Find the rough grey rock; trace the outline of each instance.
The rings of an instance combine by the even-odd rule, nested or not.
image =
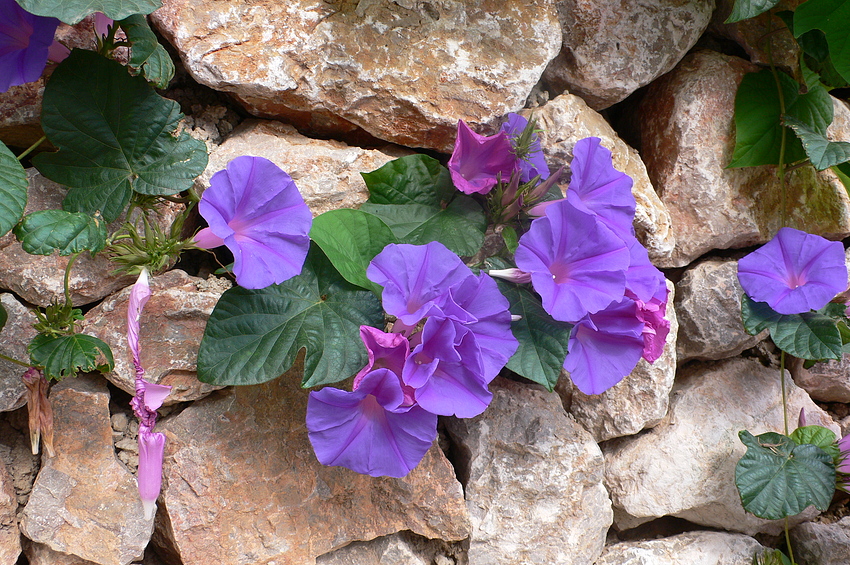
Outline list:
[[[831,524],[810,522],[799,525],[790,532],[796,560],[802,565],[845,565],[850,562],[850,517],[844,517],[839,521]]]
[[[489,385],[494,397],[486,411],[473,419],[446,419],[446,427],[459,452],[461,480],[465,482],[466,499],[472,523],[469,553],[469,565],[492,565],[522,563],[544,563],[552,565],[575,565],[593,562],[601,553],[612,516],[608,495],[601,483],[603,463],[600,450],[589,434],[565,413],[558,396],[536,385],[526,385],[498,378]]]
[[[439,540],[429,540],[408,532],[401,532],[363,542],[354,542],[333,552],[320,556],[316,561],[316,565],[426,565],[441,564],[452,565],[456,562],[453,556],[458,550]]]
[[[23,362],[29,362],[29,355],[27,349],[30,341],[37,333],[31,325],[38,320],[27,307],[17,301],[13,295],[8,293],[1,293],[0,298],[0,303],[6,311],[8,316],[6,324],[0,332],[0,353]],[[26,404],[26,388],[21,378],[27,368],[0,358],[0,412],[12,411]]]
[[[16,563],[21,552],[20,533],[16,517],[17,509],[17,501],[12,476],[5,463],[0,458],[0,563],[7,564]]]
[[[617,543],[606,547],[602,557],[593,565],[752,565],[753,555],[761,553],[765,548],[751,537],[741,534],[701,531],[693,531],[666,538],[634,542]]]

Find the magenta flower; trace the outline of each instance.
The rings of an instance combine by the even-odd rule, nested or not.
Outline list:
[[[637,317],[644,325],[642,333],[644,344],[642,355],[648,362],[653,363],[662,355],[665,344],[670,331],[670,321],[665,317],[669,291],[665,284],[663,288],[659,288],[655,295],[647,302],[635,298],[637,310]],[[627,296],[631,295],[627,291]]]
[[[540,176],[540,180],[546,180],[551,175],[545,160],[545,156],[542,150],[539,136],[533,132],[527,154],[519,159],[520,182],[527,183],[537,176]],[[517,145],[517,140],[528,125],[528,120],[519,114],[509,113],[507,122],[502,124],[500,131],[508,135],[515,153],[520,149]]]
[[[494,136],[482,136],[472,131],[463,121],[459,121],[454,151],[448,163],[448,168],[455,186],[465,194],[477,193],[486,194],[494,187],[500,178],[506,182],[514,171],[518,169],[519,163],[512,151],[510,141],[503,131]]]
[[[13,0],[0,0],[0,92],[6,92],[10,87],[35,81],[40,78],[48,59],[48,53],[54,42],[54,33],[60,21],[56,18],[36,16],[25,11]]]
[[[580,391],[586,394],[600,394],[615,385],[633,370],[640,359],[644,349],[644,340],[642,334],[645,323],[638,317],[636,302],[628,298],[624,299],[600,312],[588,315],[573,326],[568,345],[568,354],[563,366],[568,371],[573,382]]]
[[[541,297],[544,309],[558,321],[577,322],[587,314],[600,311],[623,297],[626,286],[626,272],[630,263],[630,253],[624,241],[599,221],[596,215],[579,210],[567,200],[560,200],[547,207],[546,216],[534,220],[529,230],[521,237],[515,256],[517,267],[531,274],[533,287]]]
[[[156,410],[161,406],[171,390],[170,386],[158,385],[144,380],[144,370],[141,365],[139,334],[141,312],[151,295],[147,270],[143,268],[138,280],[131,290],[128,308],[128,342],[136,374],[135,383],[135,395],[130,403],[139,421],[138,441],[139,449],[138,486],[146,520],[152,520],[156,509],[156,501],[160,492],[165,438],[164,434],[153,431],[156,424],[157,414]]]
[[[844,248],[840,242],[831,242],[821,237],[790,228],[781,228],[773,239],[738,262],[738,278],[746,294],[754,301],[767,303],[772,309],[781,314],[796,314],[820,309],[838,294],[846,290],[848,274],[844,258]]]
[[[401,477],[407,475],[421,460],[437,436],[437,416],[416,405],[405,406],[405,396],[399,376],[387,367],[374,370],[363,376],[357,389],[350,393],[330,386],[310,393],[307,408],[307,423],[308,435],[318,460],[325,465],[342,466],[357,472],[376,477],[380,476]]]
[[[195,236],[196,246],[209,249],[225,244],[234,256],[234,272],[238,284],[244,288],[257,289],[280,283],[300,273],[309,248],[309,233],[312,222],[312,216],[291,177],[269,160],[259,157],[241,156],[230,161],[225,169],[213,175],[199,205],[199,211],[210,225]]]

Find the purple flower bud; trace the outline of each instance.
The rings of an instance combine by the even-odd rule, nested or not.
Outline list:
[[[150,521],[153,517],[156,509],[156,501],[161,491],[162,471],[164,449],[166,438],[163,433],[146,431],[140,429],[138,437],[139,454],[138,479],[139,494],[143,505],[145,518]]]
[[[526,183],[538,175],[542,181],[549,178],[550,172],[545,160],[545,156],[542,150],[538,133],[532,133],[527,147],[518,147],[518,140],[528,126],[528,120],[519,114],[510,113],[506,122],[502,124],[500,131],[507,134],[515,151],[520,150],[527,150],[527,154],[519,160],[519,164],[521,175],[521,182]]]
[[[848,274],[845,262],[843,245],[839,242],[832,242],[821,237],[790,228],[781,228],[773,239],[738,262],[738,278],[746,294],[754,301],[767,303],[772,309],[781,314],[796,314],[821,309],[835,296],[846,289]]]
[[[234,272],[238,284],[244,288],[255,289],[264,288],[272,284],[279,284],[301,272],[309,247],[309,233],[312,223],[312,215],[290,176],[269,160],[261,157],[242,156],[231,160],[225,169],[214,174],[210,180],[210,187],[205,191],[199,204],[199,211],[209,225],[196,235],[195,242],[198,247],[211,248],[224,244],[234,255]]]
[[[492,277],[500,278],[516,284],[526,284],[531,282],[531,274],[523,271],[517,268],[510,268],[506,269],[492,269],[487,272]]]
[[[500,179],[507,180],[518,167],[518,161],[513,153],[509,139],[505,133],[501,132],[494,136],[482,136],[472,131],[463,121],[459,121],[454,151],[448,163],[448,168],[455,186],[462,192],[468,194],[487,194]]]
[[[127,319],[127,331],[129,347],[134,360],[139,364],[140,349],[139,338],[140,321],[141,313],[151,294],[147,269],[144,266],[136,282],[131,290],[128,306]]]
[[[60,21],[56,18],[36,16],[22,9],[15,0],[0,0],[0,92],[6,92],[10,87],[38,80],[42,73],[48,59],[48,52],[54,41],[54,33]]]

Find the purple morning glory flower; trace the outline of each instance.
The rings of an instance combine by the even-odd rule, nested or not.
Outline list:
[[[48,59],[48,52],[54,41],[54,33],[60,21],[56,18],[36,16],[25,11],[13,0],[0,0],[0,92],[6,92],[10,87],[35,81],[40,78]]]
[[[204,192],[198,210],[210,225],[196,235],[195,242],[198,247],[210,249],[225,244],[234,255],[234,272],[238,284],[244,288],[257,289],[280,283],[300,273],[309,248],[309,232],[312,222],[312,216],[291,177],[268,159],[259,157],[241,156],[230,161],[226,169],[215,173],[210,180],[210,187]]]
[[[590,137],[578,141],[573,148],[573,158],[570,164],[572,175],[566,195],[576,207],[584,211],[597,214],[605,225],[617,234],[626,235],[634,235],[633,221],[635,213],[636,203],[631,191],[633,180],[626,174],[616,170],[613,166],[611,152],[601,144],[601,139],[594,137]]]
[[[519,165],[506,134],[501,132],[494,136],[482,136],[472,131],[463,121],[459,121],[454,151],[448,163],[448,167],[454,184],[460,191],[466,194],[478,193],[486,194],[496,185],[498,178],[507,181]]]
[[[665,316],[669,292],[665,283],[663,287],[659,287],[655,295],[646,302],[637,298],[627,290],[627,296],[635,300],[638,319],[644,324],[643,333],[644,348],[641,356],[652,364],[662,355],[670,329],[670,322]]]
[[[642,336],[644,322],[638,318],[636,302],[628,298],[624,299],[600,312],[589,314],[573,326],[568,345],[568,354],[563,366],[568,371],[573,382],[580,391],[586,394],[600,394],[615,385],[633,370],[640,359],[644,348],[644,340]]]
[[[544,154],[542,150],[540,140],[538,135],[535,132],[531,137],[531,141],[528,154],[519,160],[520,176],[520,182],[526,183],[539,175],[541,180],[545,180],[550,177],[550,172],[546,163]],[[507,122],[502,124],[500,131],[507,134],[515,151],[517,147],[516,139],[521,135],[528,125],[528,120],[519,114],[509,113]]]
[[[420,462],[436,437],[437,416],[416,405],[404,407],[405,396],[399,376],[388,368],[381,368],[366,374],[353,392],[327,387],[310,393],[307,408],[307,422],[308,436],[318,459],[323,465],[343,466],[356,472],[376,477],[380,476],[401,477],[406,475]]]
[[[820,309],[838,294],[846,290],[848,274],[844,258],[844,248],[840,242],[832,242],[821,237],[790,228],[781,228],[773,239],[738,262],[738,278],[746,294],[754,301],[765,302],[779,314],[796,314]]]
[[[544,309],[558,321],[576,322],[589,313],[597,312],[624,297],[626,273],[630,263],[630,252],[623,240],[599,221],[596,215],[579,210],[566,199],[550,204],[546,211],[546,216],[534,220],[529,230],[521,237],[515,256],[517,267],[531,274],[533,287],[542,298]]]

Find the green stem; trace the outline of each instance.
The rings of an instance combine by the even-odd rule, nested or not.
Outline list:
[[[794,559],[793,552],[790,540],[788,519],[787,516],[784,520],[784,530],[786,542],[786,546],[790,560],[792,565],[797,565]]]
[[[22,153],[16,158],[19,162],[36,149],[47,139],[46,136],[43,136],[39,139]]]
[[[25,363],[13,358],[0,353],[0,359],[2,359],[15,364],[20,365],[24,367],[30,367],[30,363]]]
[[[71,256],[65,270],[64,279],[64,295],[66,303],[69,307],[72,306],[70,287],[70,275],[71,269],[76,260],[79,256],[81,252],[79,252],[72,255]]]

